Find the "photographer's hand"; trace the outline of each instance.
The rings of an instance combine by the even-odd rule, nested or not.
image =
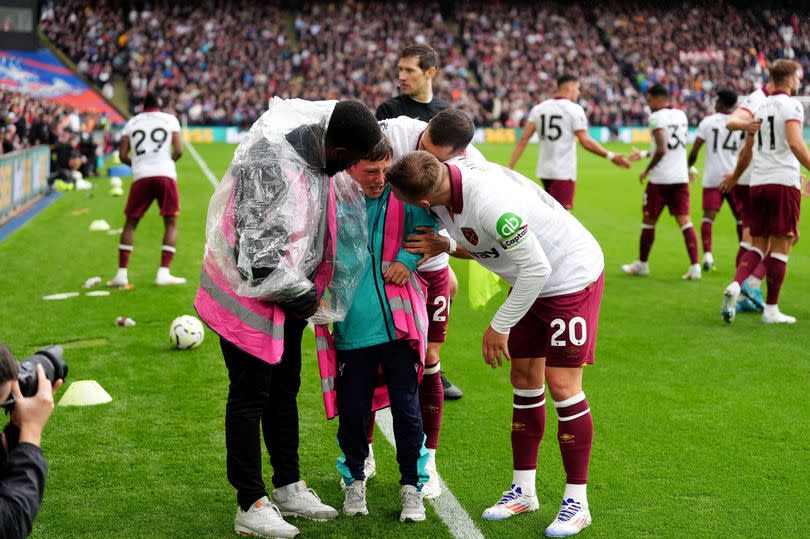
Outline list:
[[[46,376],[44,370],[41,365],[36,365],[38,388],[37,393],[31,397],[23,397],[16,379],[12,384],[12,393],[15,398],[15,404],[11,419],[20,430],[19,442],[40,446],[42,430],[47,422],[54,407],[53,395],[62,384],[62,380],[57,380],[53,386]]]

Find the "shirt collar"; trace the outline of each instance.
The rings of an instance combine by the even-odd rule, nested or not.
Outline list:
[[[767,89],[767,85],[763,85],[761,89],[763,93],[767,96],[771,95],[771,94]]]
[[[776,90],[772,92],[765,92],[767,97],[768,96],[785,95],[786,95],[790,97],[790,93],[784,90]]]
[[[425,131],[421,131],[418,136],[416,144],[416,147],[414,148],[415,152],[417,150],[419,150],[422,138],[423,138],[424,132]]]
[[[460,214],[463,210],[462,176],[460,171],[456,166],[449,164],[445,164],[450,174],[451,202],[451,211],[455,214]]]
[[[143,112],[158,112],[161,110],[158,108],[147,108],[143,109]]]

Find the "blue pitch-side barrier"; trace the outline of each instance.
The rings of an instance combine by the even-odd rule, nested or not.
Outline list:
[[[0,156],[0,221],[11,212],[35,198],[47,189],[47,180],[50,173],[50,148],[46,146],[39,146],[29,149],[5,154]]]

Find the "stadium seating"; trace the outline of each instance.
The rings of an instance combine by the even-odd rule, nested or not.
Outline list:
[[[429,43],[441,53],[442,71],[435,89],[443,98],[473,114],[479,126],[519,126],[533,105],[553,93],[554,80],[561,71],[577,72],[583,81],[583,97],[591,125],[642,125],[646,120],[643,92],[652,82],[666,83],[694,126],[710,107],[713,89],[730,86],[744,94],[762,83],[766,58],[795,57],[810,73],[810,38],[798,22],[806,14],[783,8],[758,11],[736,10],[726,4],[687,4],[682,10],[633,2],[543,5],[528,2],[400,3],[352,1],[341,3],[307,0],[285,10],[280,3],[241,1],[190,6],[160,1],[149,11],[123,12],[102,4],[91,7],[77,0],[65,0],[46,12],[41,25],[51,40],[65,51],[85,75],[104,88],[116,74],[127,80],[133,105],[149,90],[163,91],[169,108],[194,124],[249,125],[262,111],[270,96],[317,98],[360,98],[373,107],[396,93],[397,52],[411,42]]]

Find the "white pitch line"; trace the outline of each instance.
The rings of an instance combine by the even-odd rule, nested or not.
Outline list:
[[[436,499],[428,500],[433,506],[436,512],[446,525],[453,536],[458,539],[484,539],[484,536],[444,482],[439,475],[439,479],[443,493]],[[393,422],[389,408],[377,412],[376,417],[377,424],[390,444],[396,448],[393,430]]]
[[[210,169],[205,161],[190,142],[186,141],[185,145],[189,150],[192,156],[199,166],[206,177],[214,188],[216,188],[219,182],[218,181]]]

